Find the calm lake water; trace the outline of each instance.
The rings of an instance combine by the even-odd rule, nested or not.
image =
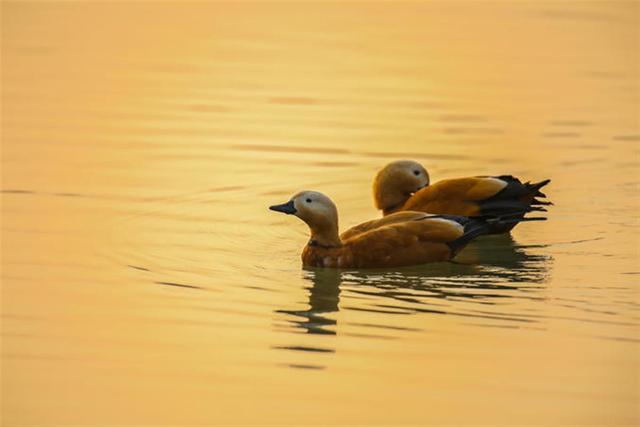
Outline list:
[[[2,4],[2,425],[353,425],[637,425],[640,421],[639,170],[639,3],[500,2],[351,5],[122,3],[88,4],[55,2]],[[303,188],[323,191],[338,203],[342,229],[378,216],[372,204],[371,179],[383,164],[403,157],[423,162],[434,180],[480,174],[514,174],[530,180],[553,179],[546,192],[555,203],[545,223],[520,224],[510,236],[487,237],[473,244],[452,263],[383,271],[302,270],[299,255],[308,235],[304,223],[266,210]]]

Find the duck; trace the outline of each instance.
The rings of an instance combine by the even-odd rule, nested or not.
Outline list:
[[[511,175],[489,176],[477,176],[442,180],[432,184],[427,170],[418,162],[411,160],[400,160],[389,163],[376,174],[373,185],[374,206],[385,216],[402,211],[416,211],[434,214],[458,215],[470,217],[487,216],[498,216],[508,213],[523,215],[532,211],[545,211],[544,206],[553,204],[545,199],[546,195],[539,190],[552,180],[548,179],[535,183],[523,182],[518,178]],[[508,225],[496,223],[491,234],[497,234],[509,231],[518,223],[514,222]]]
[[[285,203],[269,206],[270,210],[298,217],[307,224],[310,230],[310,239],[303,249],[301,256],[303,267],[346,268],[388,268],[447,261],[451,260],[474,238],[490,232],[494,223],[505,225],[521,221],[546,219],[542,217],[533,218],[522,218],[511,216],[488,218],[470,218],[462,216],[440,215],[427,214],[423,212],[407,211],[393,213],[381,218],[368,221],[351,228],[339,235],[337,207],[328,196],[316,191],[303,191],[296,194]]]

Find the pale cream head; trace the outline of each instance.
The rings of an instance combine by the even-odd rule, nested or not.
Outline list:
[[[389,163],[383,169],[379,171],[374,180],[373,191],[374,201],[376,208],[388,213],[400,208],[411,196],[415,192],[429,184],[429,176],[427,171],[420,163],[409,160],[402,160]]]
[[[338,213],[335,204],[325,195],[319,192],[313,191],[303,191],[293,196],[286,204],[270,206],[270,209],[276,211],[294,215],[303,220],[309,227],[311,231],[311,239],[317,243],[324,246],[338,246],[341,244],[338,233]]]

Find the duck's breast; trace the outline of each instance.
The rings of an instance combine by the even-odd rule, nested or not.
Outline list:
[[[333,248],[328,248],[306,245],[302,253],[302,262],[304,266],[311,267],[344,268],[354,267],[351,251],[347,247]]]

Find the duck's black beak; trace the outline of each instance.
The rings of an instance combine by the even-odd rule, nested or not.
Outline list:
[[[283,204],[270,206],[269,209],[274,211],[281,212],[287,214],[294,214],[297,212],[294,205],[294,201],[290,200],[289,202]]]

